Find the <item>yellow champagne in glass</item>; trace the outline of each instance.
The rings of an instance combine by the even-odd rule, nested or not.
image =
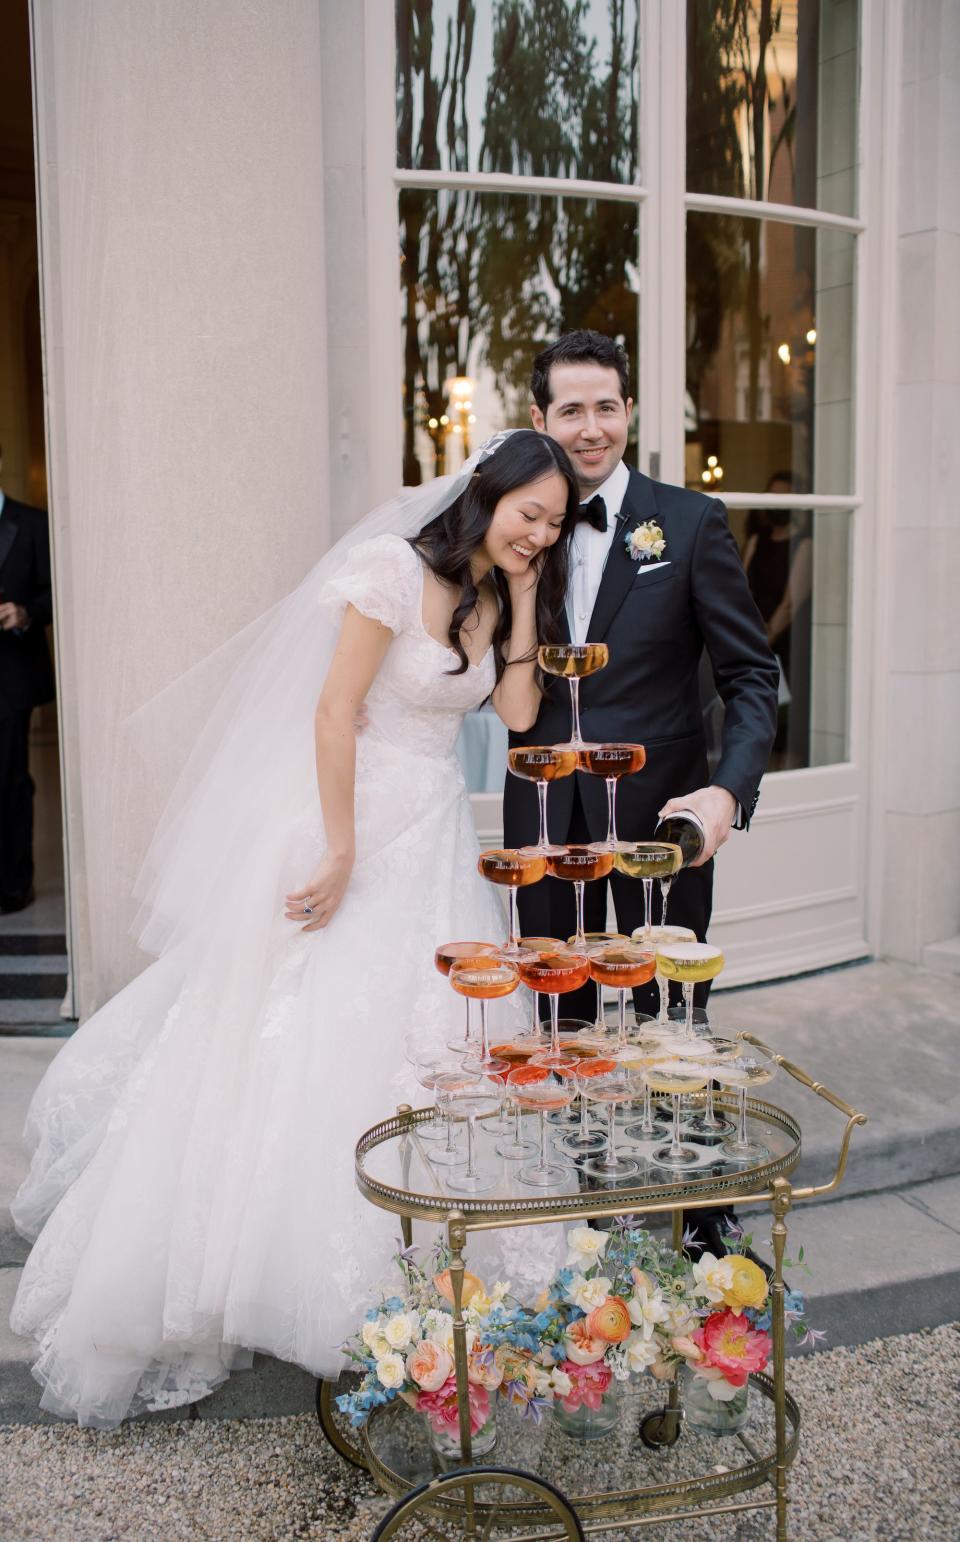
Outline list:
[[[625,877],[643,880],[643,886],[645,919],[643,936],[638,940],[648,944],[652,930],[652,900],[653,880],[668,877],[679,871],[682,864],[682,853],[680,847],[667,842],[644,841],[640,842],[618,842],[614,855],[615,869]]]
[[[606,644],[589,642],[581,645],[572,644],[542,645],[538,650],[538,662],[545,673],[568,679],[571,695],[572,721],[572,736],[568,747],[579,750],[584,747],[580,724],[579,709],[579,680],[592,674],[606,666],[610,654]]]
[[[670,1094],[672,1101],[672,1136],[670,1145],[658,1148],[651,1159],[658,1165],[678,1169],[687,1167],[699,1160],[700,1154],[695,1147],[683,1144],[680,1139],[680,1097],[684,1094],[703,1090],[707,1082],[707,1070],[703,1063],[676,1058],[659,1061],[645,1069],[643,1075],[653,1092]]]
[[[769,1149],[757,1141],[748,1138],[746,1120],[746,1100],[748,1092],[766,1085],[776,1073],[778,1063],[773,1057],[758,1049],[742,1045],[740,1057],[725,1060],[715,1071],[716,1079],[736,1091],[738,1102],[737,1133],[721,1145],[720,1150],[726,1156],[738,1162],[758,1162],[770,1156]]]
[[[711,944],[686,942],[662,946],[656,950],[657,970],[666,978],[681,982],[686,1013],[685,1033],[688,1038],[693,1038],[693,992],[695,984],[713,980],[724,968],[724,956],[721,949]]]

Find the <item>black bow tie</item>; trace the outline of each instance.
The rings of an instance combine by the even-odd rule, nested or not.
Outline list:
[[[607,512],[604,498],[598,494],[587,502],[580,505],[578,522],[587,521],[597,532],[605,532],[607,528]]]

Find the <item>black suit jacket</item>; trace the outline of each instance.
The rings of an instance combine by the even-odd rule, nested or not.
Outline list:
[[[609,665],[580,683],[581,727],[586,740],[641,742],[648,749],[645,769],[620,784],[617,809],[618,832],[623,839],[649,839],[664,801],[712,782],[731,791],[749,823],[776,730],[778,671],[721,502],[695,492],[656,482],[633,470],[588,629],[588,640],[609,644]],[[510,735],[511,744],[553,744],[569,740],[571,725],[569,687],[564,679],[550,682],[533,729]],[[507,774],[504,799],[506,845],[520,845],[537,838],[537,807],[534,784]],[[708,770],[698,673],[705,648],[725,711],[720,759],[711,776]],[[625,534],[648,519],[661,526],[666,544],[660,563],[638,562],[626,553]],[[608,827],[603,779],[576,773],[591,838],[604,839]],[[549,835],[555,841],[566,839],[573,802],[574,776],[552,783],[548,799]],[[560,620],[565,638],[569,636],[566,614]]]
[[[0,631],[0,714],[24,710],[52,700],[54,696],[54,678],[44,630],[52,620],[52,594],[47,515],[44,511],[30,507],[6,496],[0,515],[0,600],[24,606],[30,617],[30,626],[23,632]]]

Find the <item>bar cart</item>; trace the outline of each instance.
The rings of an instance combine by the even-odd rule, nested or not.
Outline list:
[[[400,1217],[405,1246],[411,1244],[413,1220],[444,1223],[451,1255],[454,1349],[463,1464],[452,1472],[438,1473],[420,1418],[399,1401],[377,1410],[359,1433],[337,1417],[333,1383],[319,1382],[316,1407],[323,1432],[342,1456],[367,1470],[395,1503],[374,1537],[400,1537],[413,1518],[424,1528],[418,1535],[557,1539],[765,1509],[775,1510],[777,1542],[787,1539],[787,1473],[798,1447],[800,1412],[785,1385],[784,1265],[788,1211],[797,1202],[835,1191],[843,1178],[853,1129],[867,1117],[752,1035],[743,1040],[772,1055],[783,1072],[834,1107],[845,1119],[834,1172],[827,1184],[794,1187],[790,1181],[801,1157],[801,1129],[791,1114],[755,1097],[746,1102],[750,1129],[766,1146],[767,1156],[755,1165],[733,1164],[706,1145],[701,1163],[679,1174],[642,1163],[636,1186],[599,1184],[572,1167],[569,1180],[545,1194],[521,1189],[505,1160],[502,1183],[492,1192],[470,1198],[445,1192],[442,1175],[429,1162],[417,1129],[433,1112],[404,1107],[363,1134],[356,1148],[356,1178],[369,1202]],[[772,1212],[772,1375],[751,1375],[751,1417],[747,1429],[722,1442],[685,1428],[680,1385],[633,1378],[618,1431],[583,1456],[563,1434],[519,1420],[508,1407],[499,1426],[499,1456],[510,1465],[472,1465],[467,1385],[467,1343],[462,1308],[466,1248],[470,1234],[547,1222],[567,1223],[629,1215],[670,1218],[673,1249],[681,1250],[682,1213],[718,1204],[769,1205]],[[733,1111],[732,1098],[717,1097],[717,1110]]]

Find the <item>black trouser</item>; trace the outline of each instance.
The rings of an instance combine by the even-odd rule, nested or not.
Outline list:
[[[548,877],[537,884],[518,891],[518,902],[522,933],[567,939],[573,935],[577,924],[574,884]],[[628,936],[644,922],[643,883],[614,872],[609,878],[588,882],[585,887],[584,924],[586,932],[606,930],[608,882],[613,896],[618,928]],[[680,872],[669,895],[668,920],[691,929],[704,941],[711,911],[713,863],[704,868]],[[595,985],[591,984],[560,998],[560,1010],[563,1017],[594,1020],[596,1011]],[[591,838],[577,787],[567,839],[568,844],[589,843]],[[659,1008],[659,992],[654,982],[633,992],[636,1009],[655,1016]],[[695,999],[698,1005],[706,1005],[710,983],[696,986]],[[653,922],[660,921],[659,883],[654,886]],[[541,1017],[547,1020],[546,1002],[540,998]],[[679,1001],[679,987],[671,986],[672,999]]]
[[[30,888],[33,876],[33,809],[34,785],[29,773],[29,735],[30,709],[0,714],[0,900],[21,896]]]

